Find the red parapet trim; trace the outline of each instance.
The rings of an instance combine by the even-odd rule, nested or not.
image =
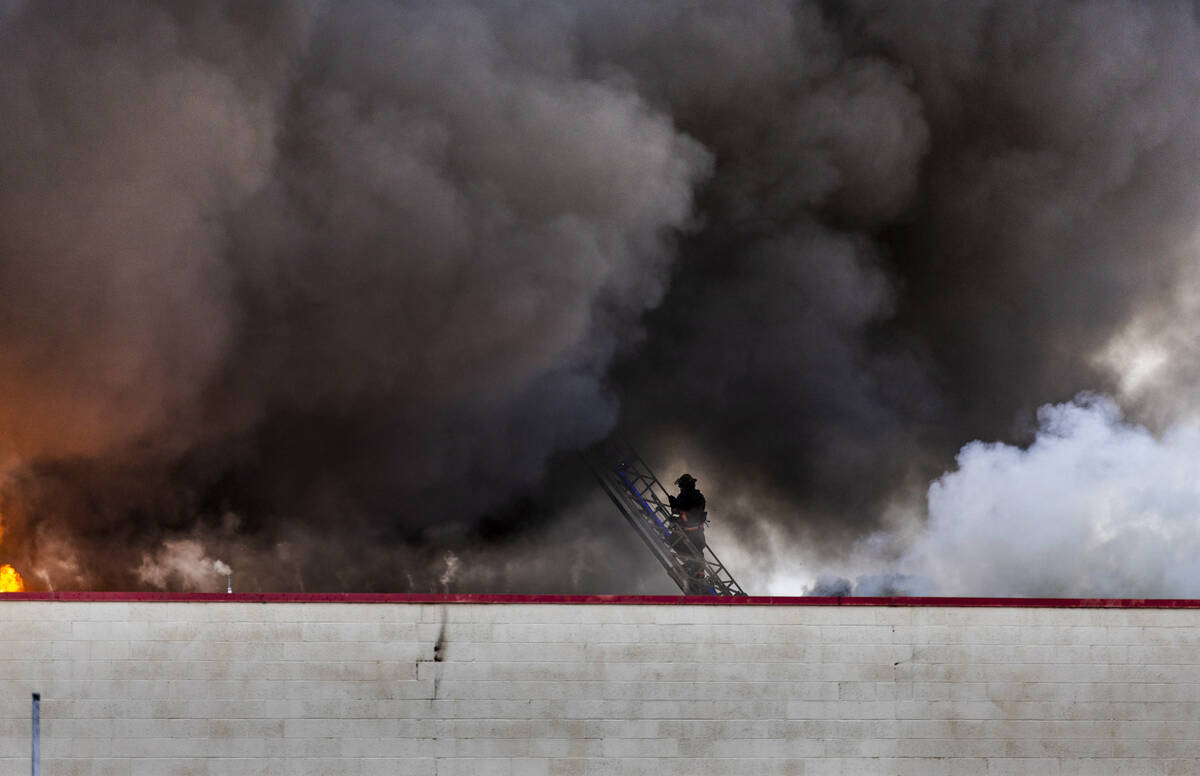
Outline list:
[[[1070,608],[1200,609],[1200,599],[1122,599],[939,597],[747,597],[610,595],[436,594],[340,593],[202,593],[65,591],[47,592],[0,593],[0,601],[125,602],[258,603],[445,604],[586,604],[667,605],[822,606],[954,607]]]

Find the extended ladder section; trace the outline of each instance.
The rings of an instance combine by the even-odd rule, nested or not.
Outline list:
[[[600,484],[621,513],[634,528],[682,592],[687,595],[746,596],[711,548],[700,550],[672,518],[667,491],[632,447],[623,441],[609,441],[587,456],[589,465]]]

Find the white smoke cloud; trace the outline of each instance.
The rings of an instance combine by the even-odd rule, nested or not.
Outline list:
[[[1027,448],[977,441],[964,446],[957,457],[958,468],[935,481],[928,490],[928,524],[894,566],[901,572],[930,578],[941,595],[1196,597],[1200,589],[1200,427],[1180,424],[1159,435],[1126,420],[1117,404],[1109,397],[1084,395],[1071,402],[1041,407],[1036,438]],[[902,580],[891,589],[904,593],[930,592],[913,588]]]
[[[155,554],[143,554],[141,564],[136,570],[137,577],[142,582],[160,589],[177,588],[188,590],[202,590],[214,587],[217,576],[231,574],[231,568],[221,560],[208,557],[201,542],[193,540],[166,540]]]
[[[1200,329],[1200,265],[1196,260],[1200,255],[1200,234],[1192,236],[1179,250],[1185,268],[1159,304],[1139,311],[1108,343],[1096,356],[1097,364],[1116,378],[1119,402],[1137,419],[1155,429],[1181,423],[1200,423],[1200,398],[1192,388],[1200,378],[1200,347],[1195,333]]]
[[[439,578],[439,582],[443,589],[443,592],[449,592],[449,588],[456,578],[461,567],[461,559],[453,552],[447,551],[444,556],[445,569]]]

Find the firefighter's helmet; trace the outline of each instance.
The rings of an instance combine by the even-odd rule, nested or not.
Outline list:
[[[675,482],[675,484],[680,487],[685,489],[694,487],[697,481],[693,476],[687,473],[683,473]]]

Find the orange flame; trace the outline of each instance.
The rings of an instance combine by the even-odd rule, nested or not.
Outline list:
[[[0,569],[0,593],[16,592],[20,592],[24,591],[24,582],[20,574],[10,564],[4,564]],[[2,517],[0,517],[0,539],[2,539],[4,531]]]
[[[10,564],[6,564],[0,567],[0,593],[21,592],[24,590],[24,583],[20,574]]]

